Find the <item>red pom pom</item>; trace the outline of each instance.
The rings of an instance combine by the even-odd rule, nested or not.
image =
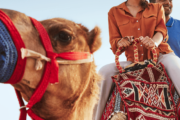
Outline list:
[[[153,67],[153,65],[152,64],[148,64],[147,68],[148,67]]]

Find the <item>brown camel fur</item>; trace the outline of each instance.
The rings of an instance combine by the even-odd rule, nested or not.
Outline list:
[[[34,105],[32,109],[35,114],[46,120],[92,120],[93,108],[97,102],[99,88],[97,84],[100,80],[100,78],[95,69],[96,67],[93,61],[90,63],[86,63],[75,65],[59,65],[59,84],[49,85],[41,101]],[[54,52],[58,53],[74,51],[79,52],[89,52],[93,53],[99,49],[101,45],[100,33],[100,29],[97,27],[90,31],[85,27],[81,25],[65,19],[59,18],[50,19],[41,21],[42,25],[44,26],[48,33],[53,47]],[[26,48],[37,52],[45,55],[45,51],[41,43],[39,38],[38,33],[35,28],[32,24],[28,16],[22,13],[13,10],[1,9],[3,11],[8,15],[13,22],[20,34],[25,44]],[[39,83],[43,73],[43,69],[36,71],[34,65],[35,67],[35,59],[31,58],[27,58],[27,62],[24,75],[22,79],[19,83],[13,85],[14,88],[21,92],[24,99],[28,102],[33,92]]]

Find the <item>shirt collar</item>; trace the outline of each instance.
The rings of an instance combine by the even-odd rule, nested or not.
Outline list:
[[[167,27],[172,27],[174,23],[174,20],[171,16],[170,18],[166,24]]]
[[[118,8],[122,9],[127,12],[130,13],[130,12],[126,5],[126,2],[124,2],[116,7],[118,7]],[[143,10],[143,9],[142,7],[139,11],[139,12]]]
[[[129,12],[129,10],[126,5],[126,2],[123,2],[123,3],[117,6],[119,8],[127,12]]]

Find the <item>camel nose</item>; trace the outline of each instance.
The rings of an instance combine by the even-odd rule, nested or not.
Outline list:
[[[10,35],[6,27],[2,21],[0,21],[0,82],[2,82],[3,83],[8,81],[12,75],[15,67],[16,66],[17,58],[18,57],[16,48]]]

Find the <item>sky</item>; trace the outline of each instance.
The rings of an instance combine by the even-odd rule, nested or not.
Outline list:
[[[102,32],[101,33],[102,45],[100,49],[96,52],[94,54],[95,62],[97,66],[97,71],[103,66],[109,63],[113,63],[115,58],[115,56],[114,55],[110,49],[109,39],[108,24],[108,18],[107,14],[110,8],[119,4],[125,1],[126,0],[70,0],[0,0],[0,8],[10,9],[18,11],[24,13],[28,16],[30,16],[38,20],[43,20],[56,17],[64,18],[81,24],[85,26],[90,30],[94,28],[95,26],[99,26]],[[19,104],[15,94],[14,88],[10,85],[2,84],[0,84],[0,120],[18,120],[19,118]],[[171,15],[172,17],[180,20],[180,0],[174,0],[173,3],[174,4],[173,11]],[[123,53],[119,58],[120,61],[127,61]],[[30,120],[29,116],[27,120]]]

